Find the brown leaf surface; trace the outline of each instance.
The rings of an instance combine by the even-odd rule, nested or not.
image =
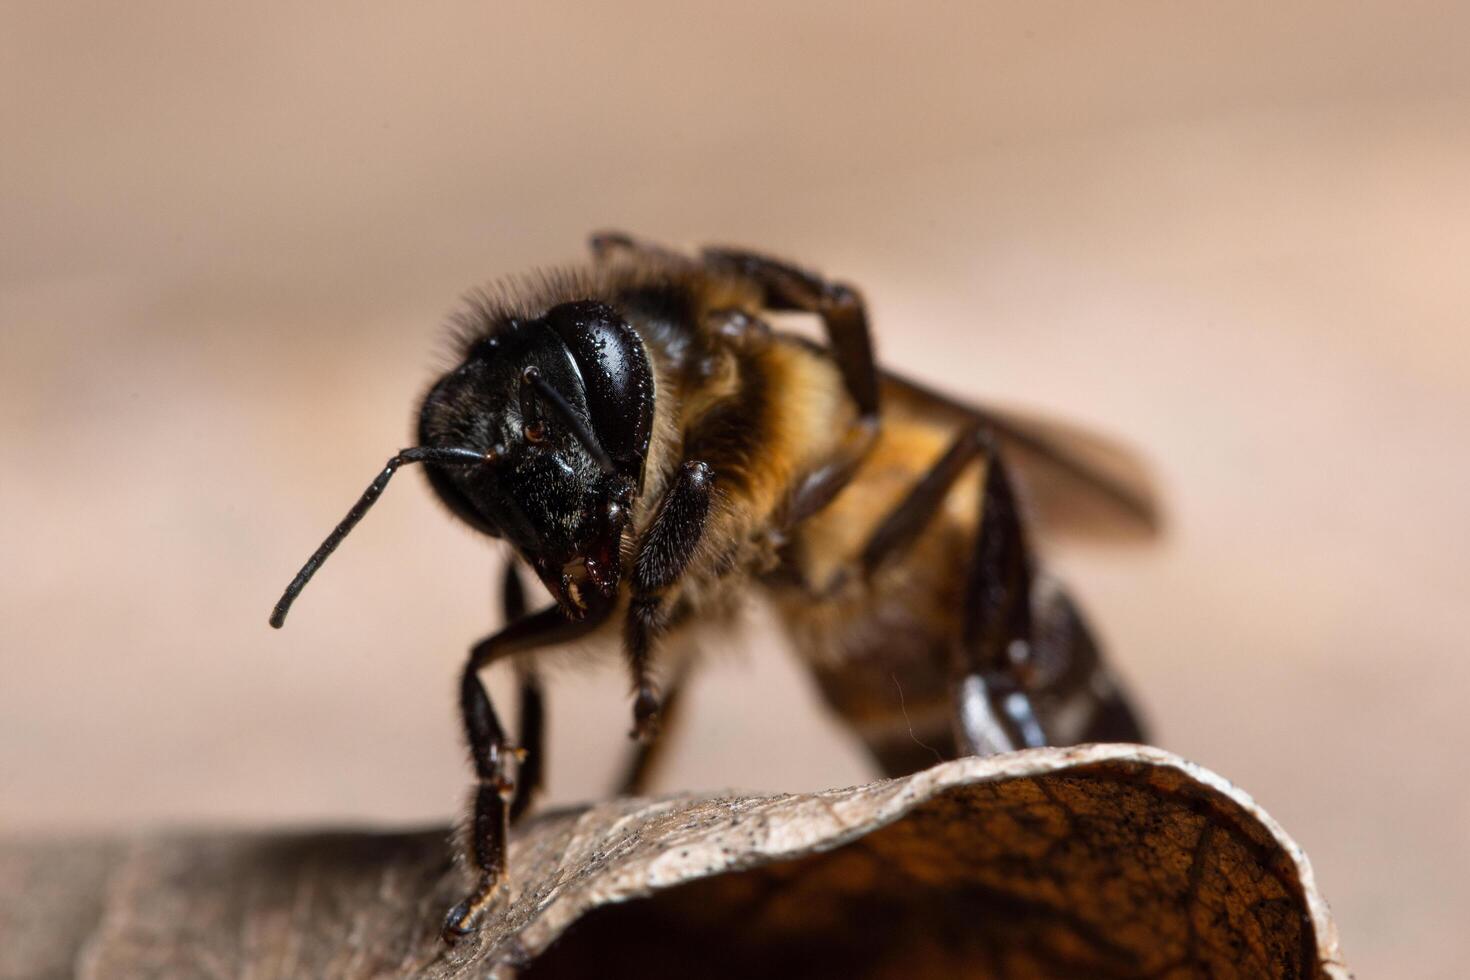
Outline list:
[[[90,846],[67,864],[59,847],[0,847],[0,927],[27,929],[27,941],[0,952],[0,976],[45,975],[70,960],[88,977],[205,976],[494,976],[1113,977],[1345,977],[1331,920],[1300,849],[1246,795],[1211,773],[1158,749],[1099,745],[960,760],[901,779],[813,795],[623,800],[542,815],[521,830],[511,850],[516,883],[503,914],[454,950],[441,947],[439,919],[464,885],[440,831],[411,834],[220,835],[155,839],[126,848]]]

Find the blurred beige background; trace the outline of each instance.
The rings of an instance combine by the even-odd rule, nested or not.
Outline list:
[[[442,321],[462,290],[495,276],[580,257],[585,232],[609,225],[674,242],[739,241],[791,255],[863,284],[886,361],[956,391],[1043,408],[1128,437],[1154,461],[1172,509],[1172,536],[1154,550],[1058,552],[1054,558],[1086,601],[1167,745],[1252,791],[1306,847],[1340,919],[1346,954],[1363,976],[1462,976],[1470,898],[1470,790],[1466,790],[1470,383],[1470,7],[1446,4],[682,4],[198,5],[6,4],[0,26],[0,827],[27,832],[185,824],[444,821],[467,786],[454,715],[453,676],[469,640],[489,630],[495,547],[449,523],[416,475],[405,476],[317,581],[282,634],[265,625],[278,590],[390,452],[407,442],[412,404],[443,361]],[[827,718],[757,609],[747,636],[718,644],[663,786],[810,789],[866,779],[863,758]],[[558,800],[603,792],[628,727],[622,673],[593,667],[556,678],[551,785]]]

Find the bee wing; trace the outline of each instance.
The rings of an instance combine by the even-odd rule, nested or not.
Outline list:
[[[1049,534],[1102,539],[1149,539],[1160,533],[1163,518],[1148,468],[1136,452],[1115,440],[1082,427],[1014,410],[982,407],[976,411],[990,423],[1039,523]]]
[[[1014,408],[966,404],[920,384],[890,375],[888,380],[904,399],[917,401],[924,411],[950,415],[957,426],[977,419],[989,426],[999,439],[1001,449],[1019,485],[1026,506],[1048,536],[1111,542],[1142,541],[1158,536],[1164,520],[1148,468],[1137,452],[1116,440],[1080,426]]]

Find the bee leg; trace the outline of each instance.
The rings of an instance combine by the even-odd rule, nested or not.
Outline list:
[[[442,935],[451,942],[471,931],[506,881],[510,806],[514,791],[511,763],[514,756],[490,699],[478,676],[479,671],[496,661],[512,655],[571,640],[596,628],[595,620],[570,621],[555,606],[511,623],[473,648],[461,679],[461,707],[467,739],[477,778],[473,816],[469,826],[470,861],[480,875],[474,892],[448,913]]]
[[[860,570],[865,578],[870,578],[887,563],[902,556],[940,511],[949,492],[967,467],[976,459],[991,455],[994,451],[990,437],[982,426],[975,424],[965,429],[951,444],[942,456],[872,532],[859,557]]]
[[[814,313],[820,317],[846,389],[858,409],[858,418],[829,463],[808,476],[792,497],[784,523],[790,528],[825,507],[850,481],[876,440],[879,424],[879,391],[878,374],[865,304],[857,290],[846,284],[827,280],[791,264],[764,255],[736,249],[706,248],[702,253],[705,263],[715,269],[733,273],[759,285],[764,292],[765,304],[770,310]]]
[[[625,252],[633,254],[655,250],[643,245],[626,233],[615,231],[601,231],[590,234],[588,241],[588,246],[595,261],[606,261],[618,252]]]
[[[646,794],[653,778],[665,756],[670,730],[678,721],[681,698],[690,670],[689,664],[686,660],[669,680],[661,701],[659,731],[650,739],[637,742],[630,753],[626,767],[616,789],[616,795],[627,796],[640,796]]]
[[[1022,680],[1033,667],[1031,601],[1032,565],[1009,476],[1001,456],[993,448],[989,449],[982,493],[980,521],[966,587],[965,613],[958,649],[958,681],[956,686],[957,736],[961,745],[980,755],[1048,744],[1047,737]]]
[[[685,461],[664,495],[656,514],[640,542],[633,566],[632,591],[625,627],[625,649],[632,674],[635,694],[633,735],[641,741],[650,741],[657,732],[661,705],[649,668],[652,644],[668,627],[673,604],[670,595],[695,553],[704,532],[713,496],[714,476],[708,464],[697,461]]]
[[[588,245],[596,262],[606,262],[621,254],[634,257],[648,257],[688,266],[693,264],[690,258],[682,254],[617,231],[599,231],[589,236]]]
[[[702,251],[705,262],[713,268],[734,273],[758,284],[765,292],[765,306],[772,310],[814,313],[820,316],[847,389],[857,406],[860,419],[876,423],[879,409],[878,375],[865,306],[859,292],[847,284],[829,281],[791,264],[759,254],[736,249],[707,248]]]
[[[544,739],[545,721],[544,699],[538,670],[528,658],[520,658],[515,663],[519,692],[517,752],[520,759],[509,809],[509,821],[514,825],[525,814],[544,785],[545,773]],[[501,595],[502,623],[509,624],[524,618],[526,610],[525,594],[515,558],[511,557],[506,563],[503,574]]]
[[[965,617],[957,649],[955,695],[959,744],[975,754],[987,754],[1046,743],[1046,737],[1020,679],[1030,665],[1031,620],[1030,611],[1031,561],[1006,468],[987,429],[977,423],[964,430],[929,470],[871,534],[858,560],[864,577],[874,576],[884,565],[905,553],[937,514],[960,475],[978,458],[986,461],[980,520],[966,587]]]
[[[519,687],[518,737],[516,751],[519,761],[509,812],[509,821],[516,824],[530,808],[544,786],[545,778],[544,736],[545,722],[544,697],[538,673],[533,667],[518,665]]]
[[[1033,603],[1036,674],[1034,687],[1047,709],[1050,733],[1057,744],[1075,744],[1085,742],[1145,742],[1147,735],[1127,694],[1105,662],[1083,616],[1065,590],[1051,578],[1042,575],[1033,583]]]

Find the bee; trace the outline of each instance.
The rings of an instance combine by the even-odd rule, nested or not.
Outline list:
[[[862,739],[885,774],[907,774],[943,758],[1085,741],[1142,741],[1141,724],[1066,590],[1038,567],[1014,474],[1034,478],[1033,506],[1060,531],[1102,527],[1147,535],[1158,520],[1141,466],[1108,442],[1072,428],[961,403],[876,366],[865,305],[856,289],[762,254],[716,247],[690,257],[613,233],[592,237],[593,262],[476,296],[458,319],[457,365],[433,384],[419,406],[417,444],[396,454],[287,587],[269,621],[279,628],[300,591],[406,464],[422,464],[434,493],[466,525],[509,543],[511,556],[501,587],[506,626],[472,647],[460,681],[460,708],[476,778],[466,851],[478,879],[470,895],[449,912],[443,931],[450,942],[477,927],[507,881],[507,836],[543,781],[543,694],[536,660],[541,652],[604,632],[618,637],[631,680],[634,747],[623,789],[638,793],[657,762],[662,723],[672,718],[688,670],[659,671],[658,654],[695,624],[729,624],[751,592],[769,597],[828,704]],[[510,739],[479,676],[502,660],[514,663],[519,679],[519,732]],[[815,314],[826,343],[771,327],[770,313]],[[532,571],[555,601],[528,615],[517,563]]]

